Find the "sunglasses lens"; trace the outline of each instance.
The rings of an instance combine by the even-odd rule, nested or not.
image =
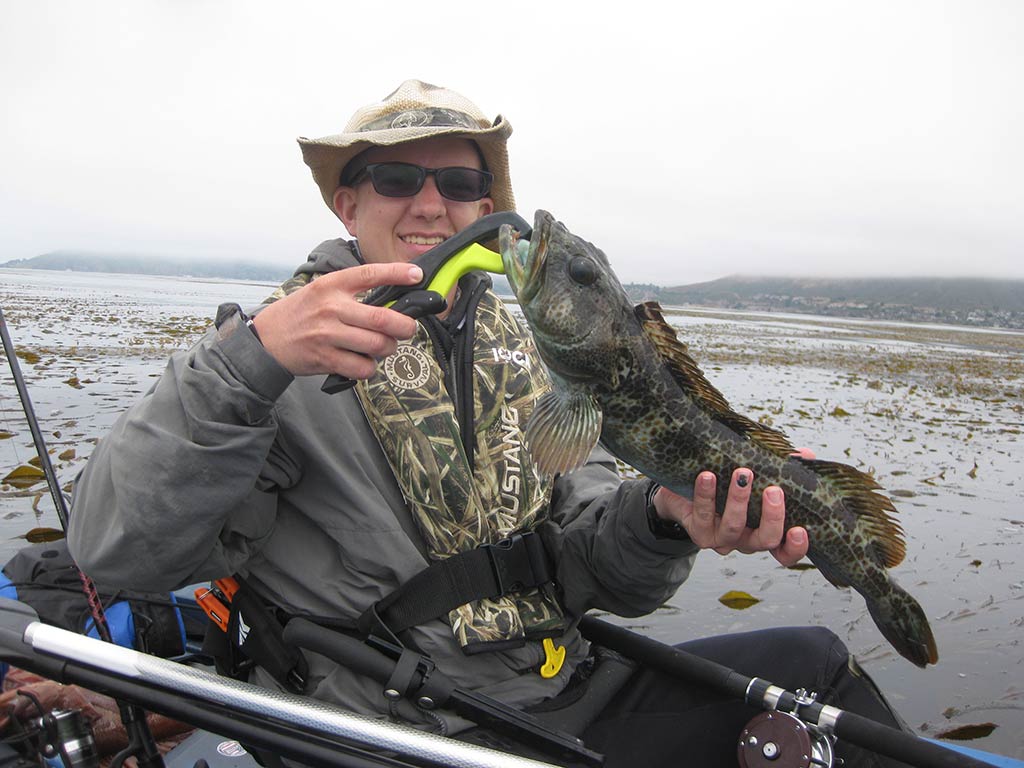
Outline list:
[[[491,174],[475,169],[459,167],[452,167],[436,170],[436,178],[439,191],[444,197],[456,201],[467,202],[479,200],[488,194],[491,182]]]
[[[464,167],[450,167],[438,169],[428,169],[412,164],[396,162],[386,162],[367,165],[365,170],[370,176],[374,189],[378,194],[389,197],[408,197],[416,195],[421,189],[428,173],[434,173],[439,193],[444,197],[453,201],[468,202],[480,200],[489,193],[493,174],[476,169]],[[357,174],[352,181],[356,184],[361,178],[361,174]]]
[[[406,197],[415,195],[421,188],[426,176],[425,170],[418,166],[402,163],[380,163],[370,168],[371,179],[376,192],[381,195],[391,197]]]

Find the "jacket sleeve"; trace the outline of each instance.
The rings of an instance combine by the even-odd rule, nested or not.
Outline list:
[[[656,538],[649,528],[646,510],[650,480],[620,480],[613,457],[599,445],[584,467],[557,478],[552,499],[552,516],[543,531],[546,543],[554,552],[557,565],[557,576],[565,607],[571,615],[581,615],[592,607],[624,616],[639,616],[653,611],[671,597],[690,573],[698,548],[689,540],[681,541]]]
[[[155,386],[119,419],[97,447],[75,485],[68,536],[69,549],[84,571],[100,582],[146,590],[172,589],[196,581],[231,574],[273,531],[276,508],[276,488],[294,483],[297,470],[275,443],[274,402],[292,381],[292,376],[275,361],[236,316],[206,334],[191,350],[173,355]]]

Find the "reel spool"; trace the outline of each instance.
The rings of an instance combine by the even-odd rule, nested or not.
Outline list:
[[[98,749],[91,726],[79,710],[55,710],[38,719],[37,723],[43,738],[40,745],[40,753],[47,758],[60,758],[66,768],[98,768],[100,760]]]
[[[741,768],[810,768],[814,766],[829,768],[833,765],[834,754],[832,742],[828,736],[815,731],[793,714],[776,711],[768,711],[755,716],[741,733],[738,746],[738,757]]]

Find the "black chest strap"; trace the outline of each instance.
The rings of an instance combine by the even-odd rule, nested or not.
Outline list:
[[[409,628],[443,616],[455,608],[475,600],[495,597],[530,588],[541,588],[554,583],[554,570],[540,536],[533,532],[515,534],[494,544],[484,545],[435,562],[415,575],[393,592],[370,607],[358,620],[359,630],[366,635],[375,634],[397,642],[395,635]]]

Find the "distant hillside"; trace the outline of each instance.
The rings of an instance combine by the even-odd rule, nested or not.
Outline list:
[[[241,261],[226,261],[214,259],[193,259],[162,257],[136,254],[113,254],[68,250],[60,250],[27,259],[19,259],[0,264],[0,267],[89,272],[112,272],[136,274],[279,281],[291,276],[293,269],[272,265]]]
[[[658,300],[663,306],[686,305],[753,311],[772,311],[922,322],[932,322],[1010,328],[1024,328],[1024,280],[953,278],[852,278],[843,279],[750,277],[732,276],[709,282],[671,287],[632,284],[625,287],[634,300]]]
[[[135,274],[280,281],[292,276],[293,269],[251,262],[164,258],[126,254],[105,254],[83,251],[63,250],[56,251],[31,258],[14,260],[2,263],[0,267],[27,269],[62,270],[85,272],[111,272]],[[500,275],[492,275],[494,290],[502,296],[511,296],[512,292],[506,278]]]
[[[634,301],[657,300],[664,306],[693,306],[751,311],[803,313],[847,317],[1024,329],[1024,280],[953,278],[793,278],[732,276],[709,282],[670,287],[647,284],[626,284],[626,290]],[[107,254],[69,249],[2,263],[0,267],[257,280],[276,282],[291,276],[293,269],[252,262],[158,257],[136,254]],[[508,296],[512,294],[503,275],[492,276],[497,293]]]

